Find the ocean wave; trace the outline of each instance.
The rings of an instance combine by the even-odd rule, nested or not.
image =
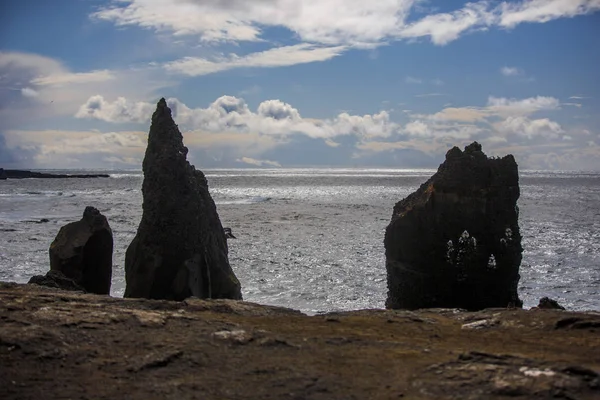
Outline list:
[[[218,205],[243,205],[256,204],[270,201],[273,198],[269,197],[256,196],[254,197],[239,199],[231,199],[217,200],[214,202]]]
[[[143,176],[144,175],[140,172],[141,173],[113,173],[109,174],[110,178],[120,179],[132,177],[137,177],[142,178]]]

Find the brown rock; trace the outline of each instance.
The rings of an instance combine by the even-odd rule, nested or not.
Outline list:
[[[555,310],[532,312],[519,309],[495,309],[471,312],[446,309],[413,311],[369,310],[310,316],[284,309],[238,301],[189,299],[183,302],[141,299],[126,299],[58,291],[34,285],[0,283],[0,399],[124,399],[133,400],[166,399],[190,400],[195,399],[308,399],[312,400],[385,399],[457,400],[504,399],[599,399],[600,390],[600,316],[593,312],[586,313]],[[497,320],[496,324],[477,330],[460,330],[461,325],[476,320]],[[554,328],[565,318],[589,323],[586,329]],[[327,321],[331,316],[339,322]]]
[[[445,161],[434,175],[414,193],[395,205],[391,222],[386,230],[385,241],[388,288],[387,307],[412,309],[436,307],[459,308],[475,310],[491,307],[523,306],[517,295],[517,289],[522,252],[517,203],[519,197],[518,168],[512,154],[501,158],[489,158],[482,152],[479,144],[474,142],[462,151],[456,147],[448,151]]]
[[[202,172],[194,168],[186,159],[188,150],[183,144],[183,138],[164,99],[160,99],[153,117],[148,139],[148,145],[143,163],[144,179],[142,188],[143,198],[143,215],[136,235],[126,252],[125,268],[127,284],[124,297],[180,300],[193,296],[204,298],[219,298],[242,299],[240,285],[229,263],[227,241],[214,202],[209,193],[207,180]]]
[[[63,226],[49,248],[51,270],[59,271],[89,292],[99,294],[109,294],[111,285],[113,242],[112,232],[107,220],[95,207],[86,207],[81,220]]]

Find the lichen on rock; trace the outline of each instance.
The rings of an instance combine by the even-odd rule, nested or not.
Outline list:
[[[213,200],[210,195],[205,175],[186,160],[188,150],[183,144],[183,137],[174,121],[165,99],[161,99],[153,115],[143,166],[144,178],[142,189],[143,197],[143,215],[136,235],[127,250],[125,263],[126,281],[125,297],[135,297],[159,299],[181,300],[191,296],[203,298],[221,298],[242,299],[240,285],[229,263],[227,241]]]
[[[395,205],[391,221],[386,230],[385,240],[388,289],[386,307],[412,309],[434,307],[460,308],[475,310],[491,307],[522,306],[517,290],[522,252],[517,203],[520,194],[518,180],[518,167],[512,154],[501,158],[489,158],[482,152],[481,145],[475,142],[465,148],[464,152],[455,146],[447,152],[445,162],[441,164],[437,172],[415,192]]]

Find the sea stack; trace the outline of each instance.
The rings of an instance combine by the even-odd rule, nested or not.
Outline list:
[[[183,144],[183,138],[173,118],[164,98],[158,102],[153,116],[143,165],[144,179],[142,188],[143,200],[143,215],[135,237],[127,249],[125,262],[126,282],[125,297],[179,300],[189,297],[242,299],[240,284],[229,263],[226,237],[214,202],[209,193],[207,181],[203,173],[190,165],[186,158],[188,150]]]
[[[112,271],[113,239],[112,232],[107,220],[96,208],[88,206],[85,209],[81,220],[67,224],[61,228],[49,248],[50,266],[51,271],[58,271],[88,292],[98,294],[110,294]],[[60,274],[51,274],[46,276],[50,280],[56,277],[60,278]],[[65,286],[60,279],[54,279],[59,287]],[[29,283],[40,283],[34,280]]]
[[[466,147],[464,152],[455,147],[448,151],[445,160],[434,175],[415,192],[395,205],[391,221],[386,230],[385,240],[388,292],[386,307],[396,309],[412,309],[437,307],[476,310],[492,307],[521,307],[522,303],[518,297],[517,290],[522,252],[517,203],[520,194],[518,180],[518,167],[512,154],[501,158],[489,158],[482,152],[481,145],[475,142]]]

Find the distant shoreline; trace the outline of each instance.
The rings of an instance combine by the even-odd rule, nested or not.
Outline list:
[[[107,174],[53,174],[49,173],[35,172],[27,170],[15,170],[1,169],[0,167],[0,180],[13,179],[17,179],[38,178],[42,179],[61,178],[108,178],[111,176]]]

